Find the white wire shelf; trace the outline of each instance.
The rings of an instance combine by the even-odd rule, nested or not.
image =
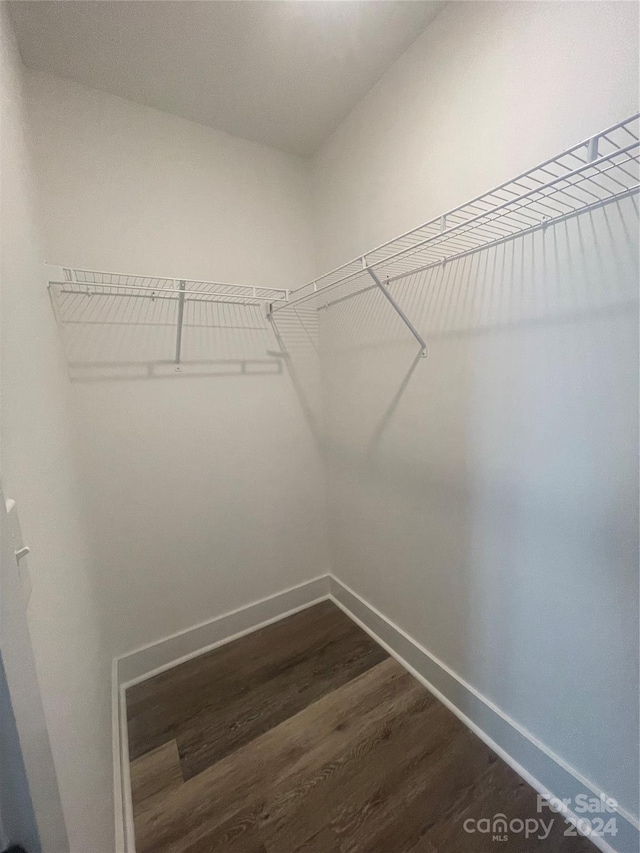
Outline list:
[[[168,299],[197,302],[212,302],[222,304],[257,305],[267,302],[286,302],[289,297],[289,291],[285,289],[207,281],[119,273],[64,267],[49,267],[49,285],[57,294],[73,296],[90,296],[94,295],[153,299]]]
[[[194,326],[184,318],[199,307],[204,311],[206,306],[191,303],[205,303],[210,306],[207,310],[242,311],[243,307],[255,314],[260,306],[284,303],[289,297],[289,290],[269,287],[109,272],[68,267],[47,266],[48,285],[56,318],[62,329],[73,325],[112,326],[118,325],[133,327],[153,324],[174,330],[174,364],[179,372],[183,361],[183,332],[186,325]],[[247,316],[238,326],[246,332],[256,331]],[[149,309],[143,313],[133,307],[141,299]],[[203,318],[216,324],[217,315]],[[197,326],[202,327],[202,311]]]
[[[640,187],[639,160],[640,135],[639,114],[635,114],[466,203],[447,212],[292,291],[289,301],[271,306],[270,313],[305,303],[318,308],[326,308],[377,287],[381,289],[426,351],[426,344],[395,302],[387,286],[410,275],[504,242],[637,193]]]
[[[128,274],[64,267],[49,267],[49,288],[57,318],[64,325],[66,311],[76,309],[79,301],[93,296],[112,305],[121,301],[144,299],[157,303],[168,301],[167,308],[175,306],[175,363],[180,365],[184,308],[186,302],[204,302],[225,305],[266,306],[266,316],[307,303],[308,308],[326,308],[375,288],[379,288],[419,343],[424,356],[427,351],[426,342],[396,301],[389,285],[408,276],[505,242],[638,193],[640,186],[640,113],[617,123],[493,189],[360,256],[293,291],[268,287]]]

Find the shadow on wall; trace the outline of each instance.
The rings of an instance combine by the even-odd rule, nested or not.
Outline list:
[[[303,306],[292,307],[273,314],[270,323],[278,345],[278,355],[282,358],[302,411],[317,444],[321,447],[324,424],[322,406],[322,393],[320,375],[319,327],[317,310]]]
[[[315,440],[319,441],[321,417],[318,330],[317,311],[303,307],[283,310],[272,320],[265,317],[262,306],[207,302],[185,302],[180,363],[175,360],[178,319],[178,303],[172,299],[94,293],[88,285],[87,292],[57,295],[56,311],[62,334],[72,383],[84,383],[193,378],[276,376],[287,374]]]
[[[638,201],[631,198],[393,283],[393,294],[429,344],[429,359],[421,360],[406,329],[379,292],[371,291],[320,312],[326,415],[325,453],[328,465],[329,506],[336,574],[390,617],[452,669],[581,772],[598,775],[594,783],[637,811],[637,623]]]
[[[391,284],[395,298],[435,348],[434,356],[420,364],[420,354],[405,327],[375,287],[319,312],[328,396],[328,409],[341,416],[333,422],[326,438],[332,445],[341,426],[348,425],[348,440],[360,454],[378,449],[402,399],[415,374],[437,383],[439,349],[483,337],[520,335],[553,326],[558,328],[635,313],[638,303],[637,272],[637,237],[638,199],[632,198],[541,231],[407,277]],[[352,385],[343,399],[337,399],[349,383],[348,371],[361,370],[356,390]],[[460,379],[469,365],[459,362]],[[369,417],[377,406],[378,418]],[[375,359],[384,359],[384,365],[376,365]]]
[[[178,320],[178,303],[175,299],[105,295],[91,292],[88,287],[87,292],[59,296],[58,314],[69,364],[71,382],[87,382],[192,377],[238,376],[282,373],[279,358],[267,355],[269,348],[273,349],[273,336],[259,306],[190,301],[185,302],[180,366],[175,361]]]
[[[78,444],[97,565],[96,578],[103,627],[113,654],[119,654],[300,582],[326,571],[320,460],[307,414],[316,412],[310,389],[313,370],[317,376],[317,331],[301,313],[281,312],[277,331],[260,306],[184,301],[181,373],[175,373],[177,303],[166,298],[128,298],[73,293],[60,314],[73,383],[72,400],[78,428]],[[306,396],[301,409],[300,385],[292,381],[299,376]]]

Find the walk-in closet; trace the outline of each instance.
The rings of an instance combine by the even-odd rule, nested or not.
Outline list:
[[[639,847],[638,304],[639,300],[640,6],[632,0],[1,0],[0,566],[0,853],[637,853]]]

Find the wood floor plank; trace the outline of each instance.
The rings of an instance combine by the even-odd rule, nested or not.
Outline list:
[[[317,702],[187,782],[174,794],[148,801],[136,822],[138,853],[171,851],[182,836],[182,826],[190,822],[190,837],[195,837],[232,818],[235,814],[253,809],[257,814],[263,809],[270,791],[281,786],[295,789],[316,772],[318,767],[339,759],[348,749],[357,731],[362,738],[372,737],[388,717],[400,714],[414,703],[417,695],[424,692],[414,679],[392,659],[388,659]],[[429,695],[425,701],[436,704]]]
[[[325,827],[315,835],[304,843],[295,853],[341,853],[335,834],[330,828]],[[279,848],[267,847],[267,853],[279,853]]]
[[[255,686],[248,692],[235,696],[213,712],[211,705],[178,728],[177,739],[185,779],[191,778],[265,732],[275,727],[317,700],[384,660],[388,655],[361,630],[357,629],[337,639],[328,639],[303,658],[292,659],[266,682]]]
[[[343,853],[381,853],[391,847],[401,853],[419,848],[423,838],[430,837],[432,828],[440,822],[448,820],[481,789],[483,776],[497,759],[477,737],[465,729],[457,729],[444,750],[440,746],[427,749],[409,764],[401,768],[396,766],[367,800],[357,803],[349,809],[341,808],[331,822],[338,837]]]
[[[468,853],[495,853],[496,845],[487,834],[464,832],[464,820],[502,813],[522,819],[535,815],[536,793],[467,728],[339,610],[328,601],[218,649],[132,688],[127,697],[134,788],[136,853]],[[498,847],[504,853],[595,853],[587,839],[565,836],[563,823],[558,818],[547,841],[514,835]]]
[[[297,613],[287,619],[193,659],[130,688],[127,692],[127,705],[130,753],[133,758],[173,738],[178,727],[210,705],[214,711],[217,698],[222,708],[228,699],[246,692],[250,687],[269,680],[294,654],[304,656],[319,642],[340,636],[349,628],[343,619],[337,619],[333,609],[319,605],[308,612]]]
[[[134,815],[139,812],[146,800],[159,794],[163,795],[169,791],[178,787],[184,783],[176,740],[173,740],[131,762],[130,772]]]
[[[127,690],[127,707],[130,756],[135,758],[172,739],[178,739],[187,779],[250,739],[303,707],[381,660],[389,656],[331,602],[325,602],[185,663]],[[317,685],[311,684],[303,696],[298,696],[295,678],[312,682],[316,668],[320,670]],[[234,713],[246,720],[243,726],[218,724],[217,720],[233,718]],[[261,709],[269,708],[271,702],[279,705],[280,711],[267,721]],[[256,724],[250,726],[252,696],[255,696]],[[211,755],[207,753],[206,745],[210,740],[214,745]],[[288,699],[281,694],[289,688]],[[210,729],[204,735],[203,727]]]
[[[416,762],[446,754],[453,740],[463,735],[462,725],[442,705],[424,702],[429,695],[423,690],[416,693],[411,704],[395,716],[388,714],[376,732],[367,732],[363,738],[354,737],[350,749],[336,760],[319,765],[303,784],[291,789],[286,783],[273,787],[260,826],[266,844],[276,838],[280,853],[291,853],[327,823],[335,829],[341,828],[340,820],[363,823],[368,810],[379,807],[376,797],[391,773],[398,778],[410,772]],[[337,835],[342,850],[342,839]]]
[[[183,837],[173,849],[178,853],[269,853],[265,847],[259,834],[256,822],[252,814],[244,814],[240,813],[222,824],[214,827],[195,838],[190,838],[187,827]]]
[[[278,667],[293,654],[312,648],[319,642],[352,630],[347,616],[330,602],[323,602],[189,660],[169,670],[133,686],[128,692],[128,707],[129,717],[134,716],[140,711],[145,712],[158,701],[186,701],[185,707],[199,697],[189,694],[190,689],[199,690],[209,688],[212,671],[226,691],[235,684],[245,688],[247,678],[256,676],[274,666]],[[175,696],[175,687],[181,687],[181,696]]]
[[[580,853],[596,853],[593,846],[584,836],[566,837],[564,833],[567,825],[561,817],[548,811],[538,814],[536,792],[504,762],[496,761],[482,780],[482,784],[476,795],[470,798],[463,809],[450,819],[440,821],[430,830],[429,838],[439,851],[463,849],[476,853],[494,852],[498,843],[501,850],[507,850],[511,853]],[[476,821],[481,818],[493,818],[499,814],[505,815],[507,819],[533,820],[544,819],[546,827],[553,820],[551,831],[547,838],[539,837],[547,833],[542,829],[527,837],[523,832],[509,832],[505,841],[495,842],[491,833],[465,832],[465,821],[470,819]]]

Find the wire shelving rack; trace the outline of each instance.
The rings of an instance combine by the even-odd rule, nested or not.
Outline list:
[[[96,295],[156,299],[170,299],[228,304],[244,304],[255,305],[270,301],[277,303],[288,300],[290,291],[285,289],[257,286],[143,275],[118,273],[65,267],[49,267],[53,276],[49,280],[49,286],[59,295],[76,295],[89,296]]]
[[[427,344],[395,300],[388,286],[406,277],[535,231],[637,193],[640,188],[639,160],[640,154],[640,113],[613,125],[493,189],[346,263],[293,291],[286,304],[273,303],[268,310],[270,314],[304,303],[323,309],[376,288],[381,290],[419,342],[425,356]]]
[[[419,343],[424,356],[427,352],[427,343],[393,296],[392,284],[411,275],[536,231],[638,193],[640,189],[640,112],[621,121],[481,195],[385,243],[294,290],[206,281],[124,274],[67,267],[49,267],[49,288],[57,318],[64,325],[66,310],[77,300],[93,296],[128,299],[172,300],[177,302],[175,363],[180,364],[185,302],[202,302],[263,307],[267,317],[296,306],[324,309],[376,288],[381,291]]]
[[[182,357],[182,341],[185,303],[195,302],[222,305],[257,306],[285,303],[289,299],[290,291],[285,289],[208,281],[107,272],[69,267],[50,267],[48,269],[48,284],[56,317],[60,325],[64,325],[74,314],[79,301],[94,297],[106,305],[122,299],[144,299],[159,303],[169,301],[175,304],[176,341],[174,363],[180,365]]]

